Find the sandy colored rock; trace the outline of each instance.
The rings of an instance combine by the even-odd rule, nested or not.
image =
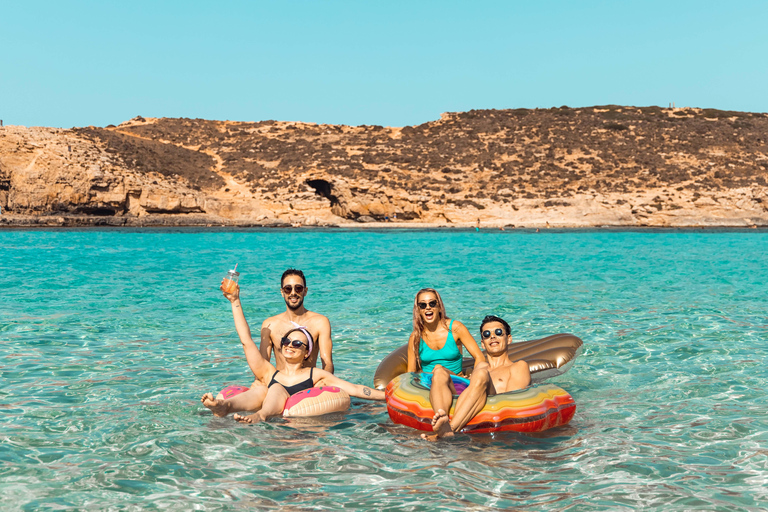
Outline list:
[[[268,121],[252,123],[180,119],[136,118],[116,126],[63,129],[10,126],[0,128],[0,225],[352,225],[423,226],[474,226],[479,219],[482,227],[693,226],[768,226],[768,114],[693,109],[605,106],[575,109],[476,111],[443,114],[437,121],[409,127],[343,126]]]

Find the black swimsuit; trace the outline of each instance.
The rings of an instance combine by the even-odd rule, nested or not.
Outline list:
[[[268,386],[269,387],[276,383],[279,384],[285,388],[289,395],[292,395],[299,392],[304,390],[311,389],[314,385],[312,376],[313,372],[313,368],[310,368],[310,374],[308,379],[297,384],[290,386],[286,386],[277,381],[276,377],[279,371],[275,372]]]

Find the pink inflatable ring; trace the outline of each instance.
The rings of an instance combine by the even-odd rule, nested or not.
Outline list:
[[[286,402],[283,412],[283,417],[310,417],[349,410],[350,398],[346,392],[336,386],[323,386],[302,391],[290,396]],[[221,390],[217,398],[229,399],[251,388],[237,385],[230,385]]]

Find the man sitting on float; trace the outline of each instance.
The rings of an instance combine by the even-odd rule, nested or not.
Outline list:
[[[454,412],[453,417],[449,417],[444,409],[437,410],[432,421],[434,436],[423,435],[424,439],[433,440],[451,436],[463,429],[467,424],[485,405],[487,396],[494,395],[525,388],[532,383],[528,364],[523,360],[512,362],[508,357],[508,347],[512,340],[509,323],[496,316],[488,315],[482,320],[480,328],[481,340],[486,353],[487,363],[478,363],[472,374],[472,385],[468,386],[459,396]]]
[[[243,423],[256,423],[272,417],[282,415],[286,402],[291,395],[314,387],[327,386],[334,386],[355,397],[373,400],[385,400],[385,395],[383,391],[347,382],[322,369],[304,366],[305,361],[312,353],[314,341],[307,327],[298,326],[290,330],[281,338],[280,353],[284,364],[280,371],[262,355],[252,338],[250,329],[244,315],[239,295],[239,285],[230,293],[222,289],[224,295],[231,303],[236,330],[241,341],[248,365],[256,378],[256,381],[249,391],[228,399],[215,398],[211,393],[206,393],[200,401],[217,416],[225,416],[231,412],[247,410],[259,410],[257,412],[246,416],[235,414],[234,419]],[[245,407],[238,399],[249,393],[257,395],[261,400],[255,401],[249,398]]]

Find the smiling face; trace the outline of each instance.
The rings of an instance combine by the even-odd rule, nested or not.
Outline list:
[[[281,352],[284,358],[288,361],[305,359],[309,356],[308,344],[308,340],[304,333],[300,331],[291,332],[281,340]]]
[[[281,284],[281,293],[288,308],[294,311],[300,309],[303,305],[303,300],[307,293],[307,289],[301,276],[295,275],[288,275],[283,280]]]
[[[481,340],[484,348],[489,355],[500,355],[507,351],[508,346],[511,341],[511,336],[506,333],[506,329],[502,323],[495,321],[491,321],[482,325],[481,330]]]
[[[440,312],[440,305],[436,294],[432,292],[421,292],[418,296],[416,301],[419,313],[424,324],[430,324],[440,319],[439,310]]]

